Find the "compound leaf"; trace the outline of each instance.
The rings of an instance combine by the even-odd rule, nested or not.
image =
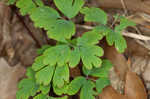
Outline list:
[[[74,50],[71,51],[69,62],[70,67],[75,67],[75,65],[76,65],[80,62],[80,58],[81,58],[84,66],[88,69],[92,69],[93,65],[95,67],[100,67],[102,62],[100,58],[98,58],[104,54],[102,53],[104,53],[102,48],[94,44],[97,44],[101,38],[101,34],[96,32],[92,32],[95,30],[88,32],[87,32],[82,35],[82,37],[80,37],[77,39],[77,43],[76,45],[78,46],[74,46]]]
[[[99,57],[103,55],[103,49],[100,47],[93,44],[97,44],[101,38],[101,34],[100,34],[96,32],[92,32],[95,30],[88,32],[87,32],[82,35],[83,36],[77,39],[77,44],[79,48],[80,52],[80,55],[84,66],[88,69],[92,69],[93,65],[95,67],[100,67],[102,62],[101,63],[101,59]]]
[[[55,4],[60,11],[66,16],[69,18],[72,18],[76,16],[84,4],[84,0],[54,0]]]
[[[103,89],[104,88],[109,85],[110,85],[110,82],[108,78],[98,78],[100,79],[96,80],[96,91],[97,89],[98,93],[101,93]]]
[[[95,99],[95,96],[94,96],[96,92],[95,92],[93,88],[95,87],[95,84],[91,81],[89,80],[85,82],[83,87],[81,89],[80,95],[80,99]]]
[[[69,69],[68,65],[63,65],[65,66],[60,66],[62,67],[58,66],[56,68],[55,73],[53,79],[53,86],[55,86],[59,88],[63,87],[65,83],[68,83],[69,81]]]
[[[116,26],[114,31],[112,30],[106,35],[106,39],[108,43],[108,44],[112,46],[114,44],[116,48],[120,53],[124,52],[127,47],[126,41],[125,40],[121,33],[123,30],[129,26],[135,26],[136,24],[131,21],[130,21],[124,17],[120,17],[120,25],[118,25]]]
[[[53,76],[55,68],[55,66],[47,65],[49,66],[47,66],[43,68],[39,71],[36,73],[35,78],[36,76],[36,81],[38,84],[42,84],[46,86],[47,85],[49,85]]]
[[[126,28],[129,26],[133,26],[137,25],[133,22],[129,20],[125,17],[124,16],[120,16],[120,25],[117,25],[115,28],[115,32],[121,32]]]
[[[117,32],[111,31],[113,32],[109,32],[106,36],[106,39],[108,43],[108,44],[112,46],[114,44],[116,49],[121,53],[124,52],[127,47],[126,41],[122,35],[120,35],[122,34]]]
[[[85,16],[84,20],[88,22],[97,22],[101,24],[105,24],[103,25],[107,24],[107,15],[104,11],[99,8],[94,7],[88,8],[89,7],[86,7],[82,8],[80,12],[85,15]]]

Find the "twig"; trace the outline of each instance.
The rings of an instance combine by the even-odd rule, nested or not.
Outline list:
[[[150,15],[149,15],[145,13],[139,13],[140,16],[146,21],[150,22]]]
[[[123,7],[125,15],[127,15],[128,11],[127,12],[127,8],[125,4],[124,0],[121,0],[121,3]]]
[[[139,34],[137,34],[129,32],[123,32],[122,35],[128,37],[140,40],[146,41],[150,40],[150,37]],[[93,29],[95,27],[83,25],[77,25],[77,27],[79,27],[89,30]]]
[[[136,40],[136,42],[144,47],[149,50],[150,50],[150,46],[149,46],[143,42],[139,40]]]
[[[26,29],[28,32],[27,32],[33,39],[36,43],[37,47],[40,48],[41,46],[39,42],[33,34],[25,23],[21,16],[17,13],[18,12],[14,10],[13,6],[10,6],[10,7],[16,15],[20,21]]]
[[[85,25],[81,25],[77,24],[76,26],[79,27],[89,30],[93,29],[95,27]]]
[[[123,32],[122,34],[127,37],[128,37],[140,40],[146,41],[150,40],[150,37],[142,35],[129,32]]]
[[[118,15],[116,19],[115,17],[115,20],[112,22],[111,27],[113,27],[113,26],[117,21],[120,15]]]

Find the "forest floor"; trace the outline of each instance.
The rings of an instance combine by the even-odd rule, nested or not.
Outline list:
[[[117,14],[121,15],[125,15],[128,19],[133,21],[137,24],[136,27],[130,27],[123,31],[123,34],[126,39],[128,48],[126,49],[125,53],[121,54],[116,51],[113,47],[108,46],[104,44],[105,56],[103,57],[110,59],[114,66],[110,71],[111,86],[107,87],[100,96],[101,97],[105,96],[106,97],[101,99],[130,99],[125,97],[126,94],[130,94],[138,99],[145,99],[146,96],[150,96],[150,1],[148,0],[91,0],[87,1],[87,6],[94,6],[99,7],[105,10],[108,14],[109,19],[109,23],[112,24],[113,22],[113,16]],[[28,16],[23,17],[19,14],[18,10],[12,7],[6,5],[2,2],[0,2],[0,57],[1,55],[0,62],[0,99],[15,99],[15,95],[17,88],[17,84],[19,80],[23,78],[27,67],[33,63],[34,59],[37,55],[36,52],[38,48],[43,45],[51,43],[55,43],[53,40],[47,39],[47,37],[44,30],[35,28],[32,23]],[[80,23],[81,19],[77,15],[76,23]],[[114,94],[115,97],[111,98],[111,94]],[[73,72],[72,73],[73,75],[77,75]],[[80,33],[82,30],[76,32]],[[146,88],[146,94],[144,93]],[[51,4],[51,2],[49,3],[46,4]],[[125,95],[120,95],[123,94]]]

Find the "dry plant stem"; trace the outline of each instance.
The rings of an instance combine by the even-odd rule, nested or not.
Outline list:
[[[139,14],[142,18],[148,22],[150,22],[150,15],[149,15],[145,13],[139,13]]]
[[[149,49],[150,48],[144,45],[148,44],[148,43],[149,38],[150,37],[146,38],[143,37],[141,31],[135,26],[134,28],[137,32],[140,36],[141,35],[140,37],[136,35],[132,34],[128,34],[124,33],[124,37],[126,34],[127,36],[130,35],[131,37],[135,37],[137,39],[139,40],[136,40],[137,42],[138,43],[145,47],[145,48]],[[128,13],[127,10],[127,6],[125,4],[124,0],[121,0],[121,3],[123,7],[125,15],[129,14]],[[145,44],[140,41],[140,40],[144,38],[145,39],[148,39],[148,40],[144,40]],[[146,17],[147,20],[147,15]],[[145,17],[143,17],[144,18],[145,20]],[[142,14],[142,16],[143,16],[143,15]],[[148,16],[148,18],[149,18],[149,17]]]
[[[150,46],[147,45],[141,41],[140,40],[136,40],[136,42],[144,47],[149,50],[150,50]]]
[[[137,34],[129,32],[123,32],[122,34],[127,37],[130,37],[136,39],[145,41],[149,41],[150,39],[150,37],[139,34]]]
[[[137,34],[130,32],[123,32],[122,35],[124,35],[124,36],[136,39],[145,41],[149,41],[150,39],[150,37],[138,34]],[[82,28],[90,30],[94,28],[94,27],[89,26],[85,25],[77,25],[77,27],[82,27]]]
[[[26,29],[28,32],[27,32],[33,39],[36,43],[37,47],[40,48],[41,46],[39,42],[33,34],[25,23],[22,18],[17,12],[17,11],[14,10],[12,5],[11,7],[10,5],[10,7],[12,10],[16,15],[20,21]]]
[[[112,23],[111,27],[113,27],[113,25],[117,22],[118,18],[115,18],[115,19]],[[119,16],[120,16],[120,15],[119,14]]]
[[[142,12],[150,14],[150,7],[149,4],[150,6],[150,1],[148,0],[143,1],[145,0],[124,0],[125,3],[128,10],[131,11]],[[112,0],[95,0],[98,1],[100,7],[103,8],[117,8],[122,9],[123,7],[120,0],[113,0],[113,3]]]
[[[128,13],[127,8],[125,4],[124,0],[121,0],[121,3],[123,7],[125,15],[129,14]]]

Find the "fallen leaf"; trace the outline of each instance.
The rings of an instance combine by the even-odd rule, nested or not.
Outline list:
[[[130,99],[126,97],[127,96],[122,95],[115,90],[112,86],[108,86],[104,88],[102,93],[99,95],[99,99]]]
[[[116,72],[120,78],[121,80],[125,80],[126,72],[128,71],[128,67],[129,67],[127,63],[127,61],[123,55],[124,54],[118,53],[118,50],[117,52],[116,48],[108,46],[109,45],[104,45],[104,51],[105,49],[104,56],[111,61],[114,66],[114,68]]]
[[[131,98],[132,99],[147,99],[147,95],[144,85],[141,80],[136,74],[136,73],[128,71],[126,77],[125,91],[125,95]]]
[[[144,85],[141,80],[136,74],[136,73],[128,71],[126,75],[125,91],[125,94],[124,95],[117,92],[112,86],[108,86],[104,88],[102,93],[99,95],[99,99],[147,99],[147,95]]]

